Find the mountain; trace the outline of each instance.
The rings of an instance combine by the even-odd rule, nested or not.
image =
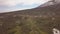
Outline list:
[[[21,10],[17,11],[10,12],[4,13],[0,13],[0,34],[53,34],[52,30],[53,31],[52,29],[54,28],[58,28],[56,29],[60,30],[60,4],[59,3],[57,4],[47,6],[41,7],[40,6],[33,9],[23,10],[19,11]]]
[[[28,15],[35,16],[33,15],[37,16],[41,16],[39,15],[50,17],[52,16],[59,17],[60,13],[60,4],[57,4],[53,5],[42,7],[39,6],[39,7],[33,9],[23,10],[19,11],[21,10],[17,11],[16,11],[5,13],[0,13],[3,15],[8,14],[10,14],[15,15],[13,14],[18,15],[19,14],[24,15]]]
[[[59,4],[60,2],[60,0],[49,0],[49,1],[41,5],[40,7],[51,6],[49,5]]]

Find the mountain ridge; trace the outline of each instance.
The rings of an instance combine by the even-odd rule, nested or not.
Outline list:
[[[14,12],[13,10],[13,12],[1,13],[0,14],[7,14],[11,13],[15,14],[19,14],[26,15],[24,14],[29,15],[41,15],[39,14],[44,15],[49,15],[50,17],[50,15],[54,16],[54,13],[57,17],[58,16],[60,15],[60,9],[59,11],[60,7],[60,4],[55,4],[57,5],[52,5],[44,7],[38,7],[33,9],[23,10],[19,11],[21,10],[17,11]]]
[[[60,4],[55,4],[57,5],[53,5],[42,7],[39,6],[39,7],[33,9],[23,10],[19,11],[21,10],[10,12],[4,13],[0,13],[0,34],[32,34],[30,33],[35,34],[48,34],[46,33],[51,34],[53,34],[52,29],[55,28],[59,29],[60,31]]]

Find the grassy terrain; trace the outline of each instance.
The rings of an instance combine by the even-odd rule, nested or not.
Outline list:
[[[60,4],[57,5],[49,6],[41,8],[42,7],[38,8],[40,7],[33,9],[25,10],[12,12],[6,13],[0,13],[0,34],[53,34],[52,29],[55,28],[59,29],[60,27]]]
[[[44,18],[43,17],[17,16],[16,17],[12,17],[12,16],[8,18],[7,17],[4,17],[4,19],[3,18],[0,18],[0,32],[1,34],[52,34],[52,28],[54,28],[54,27],[59,27],[60,25],[59,24],[60,24],[59,22],[60,22],[60,18],[56,18],[53,20],[53,18],[52,17]],[[59,21],[58,21],[59,20]],[[58,26],[59,25],[59,26]]]

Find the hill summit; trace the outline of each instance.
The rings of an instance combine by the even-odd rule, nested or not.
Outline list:
[[[52,5],[59,4],[60,2],[60,0],[49,0],[49,1],[41,5],[40,7],[43,7]]]
[[[0,13],[0,34],[53,34],[52,30],[53,31],[52,29],[55,28],[59,30],[60,30],[60,3],[56,3],[58,4],[49,5],[41,7],[42,6],[37,7],[33,9],[21,10],[10,12],[4,13]],[[44,5],[44,4],[43,3],[43,5]],[[45,3],[45,5],[46,5],[46,4]]]

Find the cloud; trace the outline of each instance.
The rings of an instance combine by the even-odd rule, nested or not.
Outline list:
[[[7,12],[13,10],[20,10],[33,8],[38,6],[39,5],[40,5],[50,0],[0,0],[0,12]]]
[[[16,6],[17,4],[28,5],[37,4],[41,4],[47,2],[49,0],[0,0],[0,6],[4,5],[5,6]]]

